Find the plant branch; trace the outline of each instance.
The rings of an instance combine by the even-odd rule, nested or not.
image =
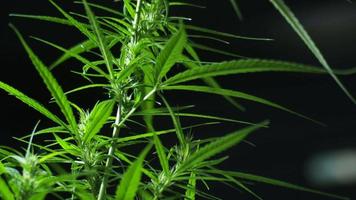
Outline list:
[[[105,198],[107,185],[108,183],[108,174],[112,167],[112,164],[115,151],[117,142],[114,140],[118,137],[120,130],[121,126],[136,109],[135,107],[122,119],[121,107],[121,103],[118,104],[118,105],[116,117],[113,130],[112,138],[113,140],[107,155],[108,157],[106,161],[105,168],[102,180],[100,187],[98,196],[97,200],[104,200]],[[133,27],[134,33],[132,37],[131,38],[131,42],[137,42],[138,36],[137,38],[138,32],[138,23],[139,23],[142,0],[138,0],[136,5],[135,16],[133,23]]]

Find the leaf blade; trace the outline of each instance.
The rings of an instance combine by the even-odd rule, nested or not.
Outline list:
[[[67,98],[59,84],[52,74],[49,70],[37,56],[32,50],[24,39],[20,32],[13,25],[9,25],[14,31],[28,54],[30,59],[47,87],[47,88],[51,94],[54,98],[57,104],[65,117],[71,128],[73,132],[73,133],[77,133],[78,131],[76,120],[69,102]]]
[[[179,56],[183,50],[187,39],[185,31],[183,25],[181,25],[181,26],[177,33],[172,36],[168,41],[163,49],[159,54],[157,58],[155,67],[156,73],[156,79],[157,81],[161,80],[176,62],[180,56]]]
[[[109,74],[111,79],[113,79],[114,74],[113,69],[113,57],[106,43],[105,37],[104,37],[98,22],[94,14],[91,9],[86,0],[83,0],[84,7],[88,17],[91,25],[94,30],[96,36],[96,40],[98,44],[100,50],[104,58],[107,68]]]
[[[107,120],[110,116],[113,110],[114,106],[114,101],[110,100],[106,100],[101,102],[94,107],[94,108],[90,113],[88,123],[86,124],[84,138],[83,137],[84,142],[87,142],[91,140],[101,129],[107,121]]]
[[[166,86],[161,89],[166,90],[182,90],[199,92],[215,94],[221,95],[225,95],[243,99],[252,101],[263,104],[282,110],[300,117],[311,121],[322,126],[326,126],[323,123],[318,121],[299,113],[275,103],[265,99],[261,98],[245,93],[238,91],[223,89],[213,88],[205,86],[189,85],[176,85],[174,86]]]
[[[118,200],[134,200],[137,191],[140,183],[142,172],[142,167],[144,159],[147,154],[151,148],[153,144],[149,144],[140,154],[136,161],[132,163],[128,169],[124,174],[117,189],[115,199]]]
[[[63,126],[63,127],[67,127],[67,126],[64,122],[51,112],[38,102],[35,100],[27,96],[18,90],[7,84],[0,81],[0,88],[5,91],[7,92],[11,95],[15,96],[15,97],[34,109],[39,112],[46,117],[56,123]]]
[[[233,132],[225,136],[221,137],[206,145],[201,148],[188,157],[184,163],[179,167],[178,171],[180,172],[193,168],[196,164],[205,160],[229,148],[230,148],[235,145],[241,141],[251,133],[256,130],[262,127],[267,125],[269,123],[266,121],[253,126],[250,126],[246,128]]]
[[[163,84],[175,84],[197,79],[209,77],[236,74],[246,73],[269,72],[283,72],[306,73],[311,73],[320,74],[325,73],[325,70],[312,66],[290,62],[274,60],[254,59],[243,59],[237,60],[228,61],[197,67],[192,68],[178,74],[166,80]]]
[[[310,36],[299,21],[294,14],[290,9],[284,2],[283,0],[270,0],[270,1],[274,6],[288,22],[303,41],[305,44],[314,55],[317,59],[327,71],[341,89],[351,101],[355,104],[356,104],[356,100],[354,97],[346,88],[335,74],[314,42]]]
[[[0,197],[4,198],[4,200],[14,200],[14,196],[11,192],[11,191],[4,180],[0,177]]]

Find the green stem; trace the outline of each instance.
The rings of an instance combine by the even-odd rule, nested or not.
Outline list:
[[[116,138],[118,137],[120,130],[121,125],[126,121],[126,119],[136,110],[135,106],[128,114],[126,114],[124,118],[122,118],[121,113],[121,105],[119,102],[118,106],[115,124],[113,131],[112,139],[113,139],[112,143],[110,147],[107,155],[108,157],[106,161],[105,168],[102,180],[100,187],[98,196],[97,200],[104,200],[106,195],[106,191],[108,183],[108,175],[111,169],[116,147]],[[132,42],[136,43],[138,39],[138,27],[142,2],[144,0],[137,0],[136,8],[135,13],[135,17],[133,23],[133,27],[134,33],[132,37],[131,38],[131,42]],[[146,99],[144,98],[143,102]],[[151,95],[150,93],[149,96]]]
[[[116,138],[117,138],[119,134],[120,128],[123,124],[136,110],[140,105],[140,104],[137,105],[131,109],[129,113],[128,113],[123,117],[122,118],[121,111],[121,104],[119,104],[118,107],[113,134],[112,139],[113,137],[113,142],[109,150],[108,155],[107,161],[105,167],[105,169],[101,185],[100,186],[99,192],[97,200],[104,200],[105,195],[106,193],[106,189],[108,182],[108,176],[107,176],[109,172],[112,167],[112,162],[113,160],[116,147]],[[154,88],[142,99],[141,103],[147,100],[152,95],[158,90]]]
[[[142,0],[138,0],[136,5],[135,16],[133,23],[133,28],[134,34],[132,38],[131,37],[131,42],[135,42],[136,43],[138,39],[138,26],[140,17],[142,2]]]
[[[114,159],[114,154],[116,147],[116,143],[117,143],[115,139],[118,137],[120,130],[120,126],[117,126],[120,124],[121,120],[121,104],[119,103],[117,107],[117,111],[114,128],[113,129],[113,134],[112,136],[113,140],[108,152],[107,156],[108,156],[105,166],[105,168],[101,184],[99,190],[99,192],[97,200],[104,200],[105,198],[107,185],[108,183],[108,175],[112,167],[113,157]]]

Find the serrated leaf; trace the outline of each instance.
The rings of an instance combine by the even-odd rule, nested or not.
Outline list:
[[[71,52],[69,53],[65,53],[51,64],[49,68],[52,70],[53,69],[64,62],[65,61],[72,57],[72,55],[74,55],[82,53],[92,49],[93,48],[97,46],[90,40],[86,40],[68,49],[68,52]]]
[[[221,88],[220,84],[213,78],[211,77],[206,77],[202,80],[208,85],[215,88]],[[226,100],[227,101],[233,105],[233,106],[242,111],[245,111],[245,109],[242,105],[232,98],[228,96],[223,96]],[[188,58],[184,58],[188,61],[184,61],[184,63],[182,63],[190,69],[201,67],[202,66],[198,65],[193,62],[191,62]],[[191,49],[187,51],[191,53],[189,53],[197,62],[201,62],[200,61],[193,48],[191,48],[193,47],[187,48],[187,45],[185,49]]]
[[[115,155],[120,159],[128,164],[132,165],[134,162],[129,159],[126,153],[120,152],[116,151],[118,152],[115,152]],[[151,171],[144,168],[142,168],[142,173],[143,173],[152,180],[157,181],[157,178]],[[131,155],[130,157],[132,157]]]
[[[135,10],[134,9],[131,5],[131,0],[123,0],[124,4],[124,8],[128,11],[131,17],[134,18],[135,14]]]
[[[64,151],[60,152],[62,151],[58,151],[54,152],[48,153],[43,156],[39,159],[39,163],[41,164],[47,161],[48,160],[49,160],[57,156],[65,153]]]
[[[88,121],[85,127],[85,132],[83,140],[84,142],[88,142],[97,134],[107,121],[111,114],[112,113],[115,102],[111,100],[107,100],[102,102],[101,102],[95,106],[91,112],[90,112]]]
[[[17,17],[24,18],[33,19],[42,21],[46,21],[54,23],[66,25],[73,26],[72,23],[71,23],[66,19],[56,17],[48,16],[36,15],[20,14],[10,14],[9,16],[13,17]]]
[[[118,33],[123,36],[129,36],[131,33],[124,27],[123,27],[117,23],[113,21],[106,19],[104,19],[102,20],[108,24],[107,26],[108,26]]]
[[[106,11],[110,13],[115,14],[119,16],[123,16],[124,15],[120,12],[114,9],[101,5],[93,3],[88,3],[88,5],[94,8],[100,9],[101,10]],[[74,3],[83,4],[81,1],[74,1]]]
[[[254,125],[254,123],[249,122],[245,121],[237,120],[229,118],[216,116],[210,115],[201,114],[189,113],[175,113],[176,116],[183,117],[190,117],[204,119],[210,119],[220,121],[230,122],[235,123],[251,125]],[[171,115],[168,113],[150,113],[148,115],[160,116],[164,116]],[[140,112],[139,114],[135,113],[137,114],[135,115],[140,115]]]
[[[169,165],[168,157],[167,156],[165,152],[165,149],[160,140],[155,131],[153,133],[153,139],[155,146],[156,150],[159,160],[160,163],[164,173],[166,176],[170,176]]]
[[[54,134],[56,142],[60,145],[63,149],[64,150],[70,154],[74,156],[76,156],[80,155],[80,150],[78,148],[71,144],[67,142],[55,134]]]
[[[163,87],[160,89],[167,90],[183,90],[190,91],[207,93],[221,95],[225,95],[229,96],[243,99],[247,100],[252,101],[266,105],[282,110],[300,117],[311,121],[322,126],[325,126],[325,124],[299,113],[275,103],[268,100],[251,95],[243,92],[226,89],[210,88],[212,87],[193,85],[178,85],[174,86],[169,86]]]
[[[89,67],[96,71],[99,74],[109,79],[110,78],[103,70],[93,64],[95,64],[95,62],[91,62],[85,58],[81,56],[75,52],[69,51],[71,50],[66,50],[66,49],[58,45],[53,43],[36,37],[31,37],[34,39],[48,45],[53,47],[64,52],[64,53],[69,55],[86,65],[89,69]]]
[[[116,193],[115,200],[134,200],[137,191],[140,183],[141,178],[144,159],[151,148],[153,144],[149,144],[140,154],[136,161],[132,163],[125,173],[124,174],[116,191]]]
[[[49,0],[52,5],[65,17],[66,17],[69,22],[74,26],[82,33],[88,37],[88,38],[94,42],[96,41],[96,40],[93,34],[89,31],[87,27],[80,22],[78,21],[65,11],[58,5],[52,0]]]
[[[239,60],[226,61],[218,63],[196,67],[189,69],[174,76],[165,81],[163,84],[167,84],[171,85],[188,81],[202,78],[235,74],[247,73],[270,72],[282,72],[305,73],[314,73],[319,74],[326,73],[324,69],[308,65],[300,64],[291,62],[271,60],[249,59],[243,59]]]
[[[174,113],[174,112],[169,104],[165,98],[161,95],[160,96],[163,101],[169,112],[175,128],[177,137],[180,143],[180,145],[185,146],[185,139],[182,127],[179,119]]]
[[[273,185],[285,188],[307,192],[330,197],[338,199],[346,200],[350,199],[349,198],[337,195],[324,192],[312,189],[294,184],[289,183],[287,182],[261,176],[251,174],[247,173],[230,171],[214,170],[208,172],[216,173],[217,172],[223,175],[225,174],[241,179],[250,181],[263,183],[271,185]]]
[[[110,86],[109,84],[87,84],[89,85],[84,85],[73,89],[69,91],[65,92],[66,95],[81,91],[93,88],[106,88]]]
[[[117,139],[118,143],[122,142],[121,143],[129,141],[141,139],[146,138],[153,137],[154,134],[159,135],[161,135],[176,132],[176,129],[166,129],[168,130],[164,130],[158,131],[145,133],[141,134],[137,134],[132,136],[122,137]],[[191,129],[197,127],[206,125],[210,125],[217,124],[216,122],[209,122],[211,123],[206,123],[198,124],[190,126],[184,127],[181,129]]]
[[[186,170],[194,168],[196,165],[226,150],[239,143],[240,142],[251,133],[256,130],[268,124],[268,122],[262,122],[261,124],[255,125],[236,131],[225,136],[219,138],[200,148],[195,152],[190,155],[182,164],[177,171],[181,172],[185,172]]]
[[[107,68],[109,74],[111,79],[115,78],[114,77],[113,66],[113,57],[107,45],[106,40],[102,32],[99,24],[94,14],[91,9],[86,0],[81,1],[83,2],[85,10],[93,29],[96,36],[96,40],[97,42],[102,55],[105,61]]]
[[[249,37],[236,35],[228,33],[218,31],[206,28],[196,26],[192,25],[185,25],[186,29],[192,30],[204,33],[226,37],[238,39],[253,40],[260,40],[265,41],[269,41],[272,39],[267,38],[263,38]]]
[[[262,198],[254,192],[244,184],[240,181],[237,180],[231,176],[226,174],[223,174],[223,176],[227,178],[230,181],[234,183],[239,187],[254,197],[259,200],[263,200],[263,198]]]
[[[163,49],[159,54],[156,60],[155,70],[156,72],[156,80],[159,81],[162,79],[177,61],[179,59],[182,52],[184,48],[186,41],[187,40],[185,31],[183,25],[181,25],[181,26],[177,33],[174,34],[168,41],[165,45]]]
[[[76,120],[69,102],[67,98],[62,89],[52,74],[49,70],[38,57],[37,57],[29,46],[24,39],[18,30],[12,25],[10,25],[15,32],[23,46],[24,47],[37,71],[43,80],[49,91],[64,115],[71,128],[71,131],[76,134],[78,132]]]
[[[309,49],[311,51],[321,64],[335,81],[337,84],[353,103],[356,104],[356,100],[352,95],[346,88],[338,78],[335,74],[314,42],[302,25],[291,10],[290,9],[284,2],[283,0],[270,0],[271,2],[287,21],[303,41]]]
[[[206,45],[195,43],[191,43],[191,46],[198,49],[206,51],[215,53],[223,55],[230,56],[236,58],[246,58],[243,56],[239,55],[235,53],[233,53],[223,50],[212,47],[210,47]]]
[[[15,96],[15,97],[34,109],[42,114],[54,122],[58,124],[64,126],[62,127],[67,127],[67,125],[55,115],[38,102],[35,100],[27,96],[18,90],[0,81],[0,88],[7,92],[11,95]]]

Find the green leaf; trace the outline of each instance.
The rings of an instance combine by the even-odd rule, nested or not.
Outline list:
[[[140,190],[139,193],[139,194],[141,198],[139,199],[146,200],[153,200],[154,198],[150,193],[144,190]]]
[[[176,129],[166,129],[168,130],[164,130],[158,131],[145,133],[141,134],[137,134],[132,136],[122,137],[117,139],[118,143],[123,143],[129,141],[141,139],[145,138],[152,137],[155,135],[153,134],[160,135],[176,132]],[[190,129],[201,126],[206,125],[211,125],[218,124],[215,122],[209,122],[211,123],[206,123],[198,124],[190,126],[184,127],[181,129]]]
[[[169,162],[167,156],[165,152],[165,149],[160,140],[155,131],[153,133],[153,139],[155,146],[158,157],[162,168],[164,173],[166,176],[170,176],[169,166]]]
[[[55,134],[54,134],[56,142],[60,145],[63,149],[64,150],[70,154],[74,156],[76,156],[80,155],[80,149],[79,151],[78,147],[74,146],[73,144],[69,143],[62,139],[58,136]],[[67,138],[67,140],[69,139],[71,138]]]
[[[86,125],[85,130],[84,139],[83,137],[84,142],[88,142],[97,134],[107,121],[111,114],[112,113],[115,102],[111,100],[106,100],[94,106],[93,110],[89,113],[89,118]]]
[[[314,55],[322,65],[335,81],[342,90],[349,98],[354,104],[356,104],[356,100],[344,86],[342,83],[335,74],[331,68],[318,48],[312,39],[303,27],[302,25],[291,10],[290,9],[284,2],[283,0],[270,0],[271,2],[287,21],[303,41],[309,49]]]
[[[2,162],[0,160],[0,176],[6,172],[6,169]]]
[[[48,16],[35,15],[21,14],[10,14],[9,16],[13,17],[17,17],[24,18],[33,19],[42,21],[46,21],[59,24],[67,25],[72,26],[72,23],[70,22],[66,19],[56,17]]]
[[[185,194],[185,200],[195,200],[196,186],[196,176],[194,172],[192,172],[191,171],[190,176],[187,187]]]
[[[132,34],[126,29],[126,28],[122,26],[118,23],[111,20],[105,19],[102,20],[108,24],[107,26],[111,28],[117,32],[121,35],[124,36],[128,36]]]
[[[242,124],[253,125],[255,124],[250,122],[245,121],[237,120],[229,118],[222,117],[210,115],[201,114],[189,113],[175,113],[176,116],[183,117],[191,117],[205,119],[210,119],[215,120],[229,122]],[[169,113],[150,113],[147,115],[162,116],[166,116],[171,114]],[[138,114],[136,113],[136,115],[140,115]]]
[[[41,164],[48,161],[49,160],[59,155],[61,155],[65,153],[63,150],[63,152],[59,151],[54,152],[48,153],[41,157],[38,162]]]
[[[323,192],[304,187],[286,182],[278,180],[251,174],[240,172],[229,171],[215,170],[212,170],[207,172],[218,173],[224,175],[224,174],[232,176],[237,178],[255,182],[265,183],[266,184],[278,186],[280,187],[292,189],[301,191],[313,193],[317,194],[334,198],[346,200],[349,199],[349,198],[333,194]]]
[[[98,44],[100,50],[105,61],[111,80],[114,78],[113,65],[113,57],[108,47],[106,42],[105,37],[104,37],[98,22],[94,14],[91,10],[86,0],[83,0],[83,3],[88,17],[96,36],[96,40]]]
[[[7,92],[11,95],[15,96],[15,97],[34,109],[42,114],[54,122],[58,124],[64,126],[62,127],[67,127],[67,126],[64,122],[51,112],[42,105],[35,100],[27,96],[21,92],[14,88],[0,81],[0,88]]]
[[[202,80],[208,85],[215,88],[221,88],[220,84],[213,78],[211,77],[206,77]],[[226,100],[227,101],[233,105],[233,106],[242,111],[245,111],[245,108],[232,98],[228,96],[223,96]],[[185,58],[184,65],[191,69],[201,67],[201,66],[194,63],[194,61],[191,61],[187,58]],[[192,50],[188,50],[192,56],[197,61],[195,62],[200,62],[200,61],[197,55],[195,55],[194,50],[193,48],[187,48],[185,49],[190,49]]]
[[[103,70],[96,66],[95,67],[95,62],[91,62],[78,54],[77,53],[79,52],[73,52],[53,43],[50,42],[36,37],[31,37],[34,39],[41,42],[53,47],[62,51],[66,54],[67,54],[78,60],[84,64],[87,66],[85,67],[91,68],[97,72],[99,74],[109,79],[110,78]]]
[[[127,163],[128,164],[132,165],[135,162],[133,162],[126,156],[127,154],[125,156],[125,153],[117,151],[116,153],[115,151],[115,155],[121,160]],[[157,178],[155,174],[149,170],[148,170],[144,168],[142,168],[142,173],[143,173],[152,180],[157,181]],[[132,157],[131,155],[130,157]]]
[[[207,93],[221,95],[225,95],[243,99],[256,102],[276,108],[290,113],[300,117],[311,121],[322,126],[325,126],[325,124],[315,120],[282,106],[268,100],[264,99],[248,94],[238,91],[231,90],[225,89],[211,88],[211,87],[192,85],[178,85],[174,86],[169,86],[163,87],[160,89],[167,90],[185,90],[190,91]]]
[[[1,196],[3,200],[14,200],[14,197],[11,191],[4,180],[0,177],[0,198]]]
[[[174,34],[168,41],[165,45],[163,49],[159,54],[157,58],[155,67],[156,73],[156,80],[159,81],[162,79],[178,60],[184,48],[186,41],[187,40],[185,31],[183,25],[181,25],[181,26],[177,33]]]
[[[65,53],[55,61],[51,64],[49,68],[52,70],[53,69],[64,62],[65,61],[72,57],[72,55],[77,55],[84,52],[88,51],[97,46],[90,40],[86,40],[68,49],[68,52],[71,52],[69,53]]]
[[[76,195],[78,196],[80,200],[95,200],[95,198],[92,193],[86,191],[82,191],[78,190],[80,191],[76,191]]]
[[[153,144],[149,144],[140,154],[136,161],[132,163],[128,169],[124,174],[117,189],[115,199],[118,200],[134,200],[137,191],[140,183],[142,172],[144,159],[151,148]]]
[[[240,9],[236,1],[237,0],[230,0],[230,2],[235,12],[235,13],[239,19],[240,20],[244,19],[243,18],[242,14],[241,13]]]
[[[69,102],[67,98],[62,89],[54,77],[49,70],[43,63],[34,53],[30,47],[28,45],[18,30],[12,25],[10,25],[11,27],[15,32],[24,47],[37,71],[42,78],[48,89],[53,97],[60,108],[70,126],[73,133],[77,133],[78,132],[76,120]]]
[[[179,118],[174,114],[174,112],[171,107],[167,101],[164,97],[165,96],[161,95],[160,96],[168,110],[171,116],[174,126],[174,127],[176,131],[177,137],[180,143],[180,145],[185,146],[185,139],[182,127],[181,126]]]
[[[124,8],[128,11],[131,17],[134,18],[135,14],[135,10],[134,9],[131,5],[131,0],[123,0],[124,4]]]
[[[290,62],[271,60],[249,59],[243,59],[241,60],[235,60],[222,62],[203,66],[191,68],[172,77],[165,81],[163,84],[171,85],[188,81],[202,78],[235,74],[247,73],[270,72],[282,72],[305,73],[313,73],[320,74],[325,73],[325,70],[317,67],[306,65]]]
[[[69,91],[65,92],[66,95],[81,91],[86,90],[92,88],[107,88],[111,85],[105,84],[87,84],[89,85],[84,85],[73,89]]]
[[[105,11],[108,11],[106,12],[111,13],[119,16],[123,16],[124,15],[120,12],[114,9],[101,5],[92,3],[88,3],[89,6],[95,8]],[[74,3],[83,4],[81,1],[74,1]]]
[[[243,58],[245,57],[234,53],[233,53],[219,49],[211,47],[201,44],[195,43],[191,43],[191,45],[192,47],[206,51],[215,53],[223,55],[230,56],[236,58]]]
[[[143,110],[144,109],[135,112],[133,115],[133,116],[138,115],[153,115],[163,113],[169,113],[168,109],[164,107],[159,107],[161,108],[151,108]],[[188,106],[183,106],[171,107],[174,112],[179,112],[190,109],[194,107],[194,105],[186,105]]]
[[[80,22],[78,21],[66,12],[58,5],[52,0],[49,0],[52,5],[65,17],[66,17],[71,24],[76,27],[79,31],[85,35],[91,40],[94,42],[96,41],[94,35],[89,31],[87,27]]]
[[[182,164],[177,171],[182,172],[193,168],[198,164],[216,155],[217,154],[222,152],[241,142],[241,141],[251,133],[256,130],[268,124],[268,122],[262,122],[262,123],[239,130],[222,137],[219,138],[200,148],[195,152],[190,155]]]
[[[213,29],[204,28],[192,25],[186,25],[185,28],[187,29],[196,31],[204,33],[226,37],[237,39],[253,40],[270,41],[272,40],[268,38],[263,38],[249,37],[236,35],[228,33],[212,30]]]
[[[259,200],[263,200],[263,199],[249,188],[246,186],[241,182],[237,180],[233,177],[229,175],[225,174],[222,174],[223,176],[227,178],[227,180],[232,182],[236,184],[239,187],[245,191],[250,194],[254,197]]]

